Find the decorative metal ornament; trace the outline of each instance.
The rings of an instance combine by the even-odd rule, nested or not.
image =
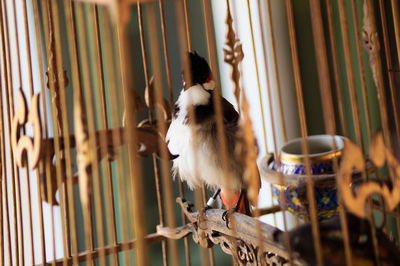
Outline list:
[[[364,171],[366,164],[361,149],[350,141],[346,141],[345,145],[343,158],[339,174],[341,191],[345,206],[353,213],[361,218],[365,218],[364,206],[367,199],[374,194],[379,194],[384,200],[387,212],[393,211],[400,201],[400,164],[388,148],[384,145],[382,133],[378,133],[371,142],[370,151],[370,159],[377,168],[382,167],[386,163],[389,168],[392,169],[395,177],[393,181],[393,185],[392,189],[386,184],[372,180],[357,185],[356,193],[352,191],[352,177],[354,170],[359,171]]]
[[[18,98],[20,105],[17,109],[12,120],[12,139],[11,137],[14,155],[16,162],[19,167],[23,167],[26,165],[23,157],[26,154],[31,154],[31,169],[36,168],[39,162],[41,156],[42,132],[39,107],[39,94],[34,95],[31,100],[31,107],[28,113],[27,106],[25,97],[21,89],[18,92]],[[21,136],[21,129],[26,123],[30,123],[33,127],[33,138],[28,136]]]
[[[191,233],[195,242],[206,248],[210,248],[214,245],[220,245],[224,252],[233,256],[236,265],[288,265],[288,255],[285,247],[274,239],[274,233],[280,230],[266,224],[261,225],[262,238],[263,242],[262,250],[260,250],[258,233],[255,225],[256,221],[251,217],[238,213],[234,213],[231,219],[235,219],[235,224],[241,225],[240,230],[234,232],[226,227],[226,223],[222,218],[223,209],[214,209],[208,210],[202,214],[192,211],[193,204],[178,197],[177,200],[190,223],[183,226],[172,229],[167,227],[157,227],[157,233],[170,239],[180,239]],[[301,265],[300,261],[293,259],[293,265]]]
[[[69,83],[66,70],[60,71],[62,72],[57,73],[57,65],[55,53],[55,41],[54,37],[53,26],[50,24],[49,43],[48,49],[49,53],[49,63],[48,70],[46,73],[47,79],[47,83],[46,85],[49,90],[52,90],[52,95],[51,99],[54,107],[55,116],[56,118],[58,131],[61,136],[62,133],[62,120],[61,113],[62,115],[60,100],[60,89],[64,89]]]
[[[224,61],[232,67],[231,72],[231,78],[234,84],[234,93],[238,106],[238,110],[240,110],[240,100],[241,90],[239,82],[240,78],[240,72],[238,67],[239,63],[243,60],[244,54],[243,55],[242,45],[239,39],[236,38],[236,34],[233,28],[233,21],[230,8],[229,0],[227,0],[227,15],[226,20],[227,30],[226,37],[225,48],[223,48],[224,54]]]

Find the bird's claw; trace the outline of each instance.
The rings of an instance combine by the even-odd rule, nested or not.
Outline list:
[[[230,224],[229,217],[231,213],[229,210],[227,210],[223,212],[222,216],[222,220],[225,221],[226,225],[226,226],[229,230],[230,227],[229,222]]]

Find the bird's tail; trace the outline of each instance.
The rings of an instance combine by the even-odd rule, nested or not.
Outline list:
[[[238,204],[238,208],[237,212],[251,216],[251,211],[250,204],[249,200],[247,196],[247,192],[243,189],[242,192],[232,192],[227,195],[222,190],[220,195],[221,197],[222,202],[227,209],[232,209],[236,207]],[[239,195],[242,193],[242,196]],[[240,199],[240,204],[239,202]]]

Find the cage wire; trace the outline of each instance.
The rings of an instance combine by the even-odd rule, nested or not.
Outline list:
[[[293,1],[248,0],[244,1],[130,0],[115,1],[111,0],[2,0],[0,5],[1,53],[0,141],[1,153],[0,265],[162,265],[357,265],[399,265],[399,217],[399,100],[400,26],[398,2],[381,0]],[[174,158],[165,140],[174,112],[174,104],[183,85],[181,79],[192,85],[191,63],[186,60],[188,52],[197,50],[210,64],[215,87],[211,101],[217,154],[224,183],[230,183],[232,144],[245,168],[243,180],[250,198],[256,198],[251,215],[228,211],[220,206],[211,209],[205,208],[213,191],[203,183],[192,192],[179,177],[173,178],[171,163]],[[282,70],[293,80],[291,85],[295,106],[291,106],[298,130],[298,154],[302,159],[301,172],[287,173],[280,140],[290,143],[293,134],[287,112],[288,96]],[[327,134],[329,151],[339,151],[340,156],[329,154],[331,173],[315,172],[315,151],[309,140],[316,134]],[[191,140],[189,149],[194,162],[199,162],[199,151],[203,146],[196,106],[189,104],[187,117]],[[226,135],[226,93],[231,95],[232,103],[240,115],[238,143],[230,143]],[[289,53],[290,69],[282,69],[282,48],[276,43],[284,35]],[[251,69],[243,66],[245,57],[252,61],[256,87],[251,87],[243,80]],[[221,45],[217,22],[217,16],[224,16],[225,40]],[[239,39],[242,24],[249,27],[249,40]],[[268,193],[258,193],[260,178],[268,182]],[[279,15],[288,28],[277,32],[276,19]],[[259,120],[252,115],[253,95],[258,103]],[[196,163],[192,174],[199,179],[205,173]],[[269,206],[259,206],[257,197],[269,200]],[[224,64],[229,67],[229,85],[222,69]],[[272,216],[272,223],[263,222],[266,216]],[[274,13],[280,6],[284,13]]]

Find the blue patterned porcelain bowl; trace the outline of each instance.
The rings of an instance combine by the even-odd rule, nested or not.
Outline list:
[[[307,177],[305,163],[305,157],[302,152],[302,140],[300,137],[289,142],[282,147],[279,157],[280,162],[274,161],[272,157],[264,158],[260,161],[260,172],[262,177],[271,184],[273,196],[280,204],[282,199],[286,206],[287,210],[299,217],[307,220],[310,218],[309,207],[310,205],[307,194]],[[318,220],[322,220],[330,217],[338,212],[339,204],[337,198],[336,177],[334,163],[336,159],[339,165],[343,147],[344,147],[344,138],[339,136],[320,135],[311,136],[306,139],[309,147],[310,174],[313,181],[313,186]],[[360,175],[355,173],[353,179],[353,184],[360,180]],[[332,144],[334,139],[335,145]]]
[[[302,138],[298,138],[288,142],[281,149],[279,157],[280,161],[280,165],[274,163],[273,168],[278,171],[288,175],[304,175],[307,173],[306,160],[309,159],[310,171],[310,175],[331,174],[335,173],[334,166],[335,159],[339,164],[344,146],[344,137],[327,135],[316,135],[314,136],[310,136],[305,139],[309,150],[309,155],[307,156],[303,153],[302,144]]]

